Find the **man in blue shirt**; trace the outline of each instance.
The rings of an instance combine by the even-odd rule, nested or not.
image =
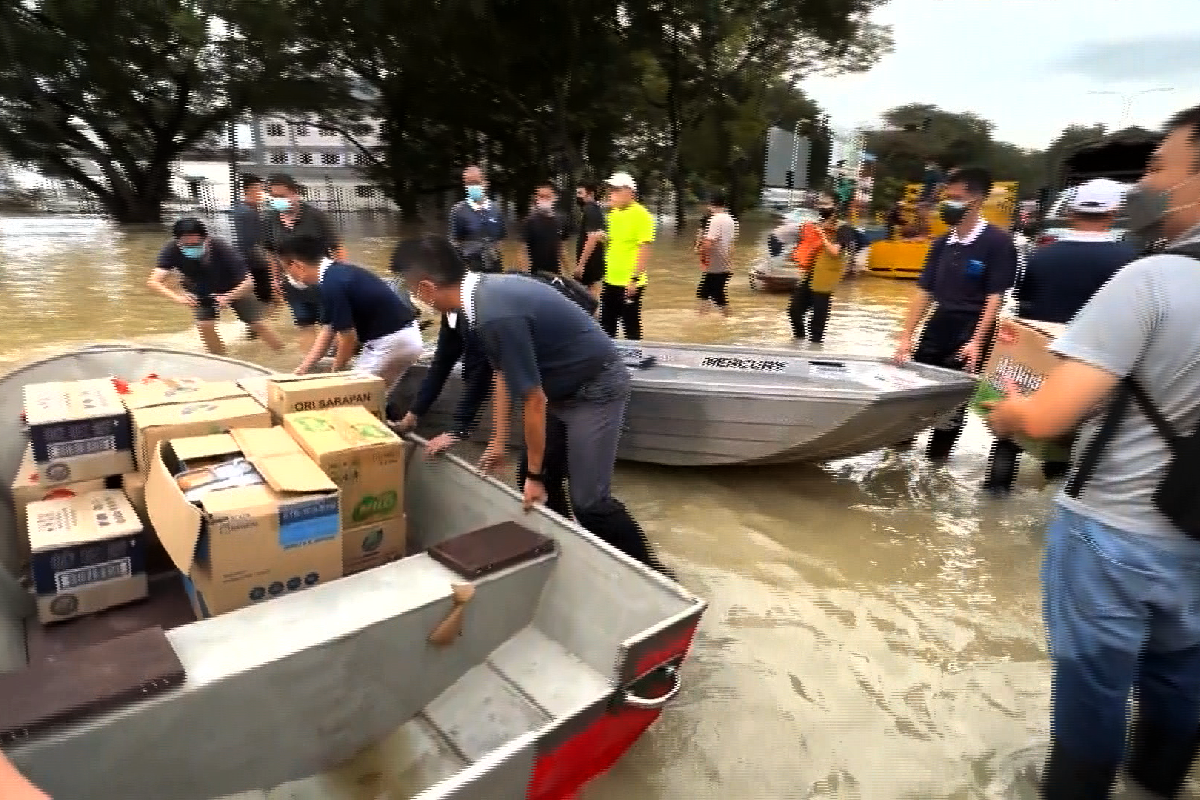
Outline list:
[[[990,348],[1003,296],[1014,285],[1018,256],[1011,234],[981,218],[981,210],[994,185],[987,169],[968,167],[954,171],[947,179],[938,213],[951,230],[932,241],[897,343],[895,359],[976,372]],[[933,430],[926,450],[931,461],[948,458],[965,425],[965,404]],[[914,350],[913,336],[932,305],[933,311],[926,320]]]
[[[1109,179],[1094,179],[1074,188],[1068,199],[1071,231],[1058,240],[1037,250],[1028,260],[1015,288],[1018,318],[1067,325],[1105,283],[1122,268],[1139,257],[1137,250],[1127,242],[1115,240],[1111,228],[1126,191],[1125,185]],[[1002,492],[1010,490],[1017,476],[1020,449],[1012,440],[998,439],[992,445],[983,489]],[[1069,465],[1061,462],[1045,462],[1042,467],[1045,476],[1051,480],[1066,474]]]
[[[327,241],[319,237],[295,236],[280,241],[277,251],[291,283],[299,288],[319,286],[322,302],[319,322],[322,326],[310,351],[296,370],[296,374],[306,374],[328,351],[335,338],[337,344],[332,371],[342,371],[348,367],[382,377],[389,393],[395,384],[422,355],[423,344],[417,322],[418,314],[411,302],[378,276],[359,266],[329,258]]]
[[[511,399],[522,404],[527,467],[523,490],[526,509],[546,500],[545,456],[565,441],[570,498],[576,520],[589,531],[641,563],[668,574],[646,540],[643,530],[611,492],[613,471],[632,379],[613,343],[590,315],[552,286],[521,275],[482,275],[468,270],[454,248],[444,237],[427,236],[399,245],[392,263],[419,299],[444,313],[454,312],[478,336],[487,359],[496,372],[494,414],[496,428],[481,465],[486,469],[500,459],[508,440]]]
[[[454,205],[449,211],[449,239],[472,271],[493,273],[502,271],[502,261],[497,242],[505,239],[507,232],[504,218],[497,204],[487,196],[487,186],[482,169],[474,164],[463,170],[463,181],[467,197]]]

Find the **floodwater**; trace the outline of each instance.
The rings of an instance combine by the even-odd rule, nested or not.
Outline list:
[[[1049,685],[1037,577],[1050,493],[1034,464],[1008,499],[986,499],[978,492],[989,439],[975,419],[949,464],[933,467],[913,452],[882,451],[823,465],[691,470],[620,464],[615,487],[688,588],[711,602],[683,677],[682,696],[619,764],[585,791],[584,800],[711,798],[766,800],[829,798],[953,800],[1032,797],[1023,774],[1041,759],[1048,725]],[[150,293],[144,285],[165,231],[119,232],[100,219],[64,216],[0,218],[0,317],[9,321],[0,348],[0,367],[93,341],[134,340],[198,348],[187,310]],[[745,225],[731,288],[732,318],[697,317],[692,296],[699,273],[689,234],[656,242],[645,306],[647,339],[782,345],[789,341],[784,296],[753,294],[744,270],[761,253],[761,231]],[[912,287],[902,282],[862,276],[841,287],[836,297],[825,353],[886,353]],[[342,223],[350,254],[360,264],[383,269],[398,231],[388,220],[346,218]],[[280,355],[240,337],[240,324],[229,322],[230,355],[290,369],[302,355],[296,344]]]

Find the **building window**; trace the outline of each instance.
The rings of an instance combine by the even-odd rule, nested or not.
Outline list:
[[[285,134],[285,129],[283,123],[268,123],[266,126],[266,135],[269,137],[283,137]]]
[[[298,154],[297,161],[298,165],[311,165],[313,162],[313,154],[310,152],[302,152]]]
[[[341,153],[332,153],[326,152],[321,155],[321,161],[322,165],[331,166],[341,165]]]
[[[325,137],[337,137],[338,133],[332,130],[324,128],[318,130],[320,136]]]
[[[308,135],[308,126],[301,123],[293,123],[292,129],[294,134],[297,136],[303,137]]]
[[[308,198],[309,192],[307,186],[300,185],[298,193],[301,198]]]
[[[353,162],[355,166],[360,167],[364,167],[368,165],[368,161],[366,155],[360,152],[354,154],[353,158]]]
[[[376,192],[375,187],[370,185],[357,185],[355,188],[355,194],[357,198],[374,199]]]
[[[281,151],[272,151],[269,156],[269,162],[274,165],[285,165],[290,163],[289,154]]]

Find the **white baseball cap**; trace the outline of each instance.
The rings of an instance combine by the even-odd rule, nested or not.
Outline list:
[[[1122,205],[1127,189],[1125,184],[1106,178],[1101,178],[1088,181],[1073,188],[1068,204],[1069,209],[1075,212],[1087,214],[1106,214],[1114,211]]]
[[[610,187],[627,188],[636,192],[637,189],[635,180],[626,172],[616,172],[605,182]]]

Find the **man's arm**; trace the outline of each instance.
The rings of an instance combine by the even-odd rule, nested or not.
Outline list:
[[[426,374],[409,409],[414,416],[419,417],[427,413],[429,409],[439,396],[456,363],[463,354],[463,334],[451,327],[443,317],[436,342],[435,351]],[[457,324],[466,325],[465,320],[460,319]],[[464,368],[464,382],[466,377]]]
[[[193,299],[186,293],[173,289],[167,285],[166,281],[173,271],[162,267],[155,267],[151,272],[147,282],[148,288],[172,301],[182,304],[189,304]]]
[[[328,352],[335,335],[333,329],[328,325],[322,325],[316,335],[312,347],[295,371],[297,375],[307,374]]]
[[[541,378],[531,331],[524,319],[508,318],[491,322],[480,333],[483,346],[496,373],[494,411],[497,433],[493,435],[493,444],[507,442],[507,430],[512,399],[515,398],[524,404],[532,393],[541,391]],[[502,424],[504,428],[504,438],[500,437],[499,428]],[[539,424],[544,427],[544,414]],[[529,421],[525,428],[529,431]]]
[[[0,753],[0,796],[6,800],[51,800],[50,796],[38,789],[16,769],[3,753]]]
[[[348,261],[348,255],[341,237],[331,219],[329,215],[322,211],[309,206],[309,210],[316,212],[318,221],[323,237],[329,245],[331,257],[335,260]]]
[[[917,290],[911,301],[903,323],[898,342],[898,350],[911,351],[913,337],[918,326],[928,312],[934,301],[932,296],[934,271],[945,240],[943,236],[931,243],[922,270],[917,281]]]
[[[333,372],[345,370],[353,358],[357,350],[359,342],[356,331],[352,327],[346,330],[335,331],[337,346],[336,353],[332,367]]]
[[[479,413],[492,390],[494,378],[493,370],[487,358],[473,342],[464,342],[463,361],[463,391],[454,415],[454,427],[453,432],[460,439],[466,439],[479,418]]]
[[[1052,371],[1033,395],[1002,400],[991,408],[987,421],[1000,433],[1016,433],[1039,439],[1061,436],[1072,430],[1108,396],[1122,377],[1130,375],[1142,358],[1148,343],[1162,319],[1162,290],[1155,286],[1151,269],[1142,262],[1118,272],[1080,311],[1062,336],[1052,344],[1051,350],[1068,359]]]

